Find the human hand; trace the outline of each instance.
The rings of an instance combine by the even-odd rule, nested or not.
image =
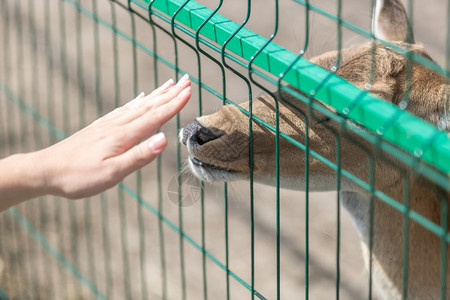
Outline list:
[[[35,153],[36,161],[44,166],[46,193],[71,198],[81,198],[94,195],[114,186],[121,181],[128,175],[146,165],[156,158],[166,147],[167,141],[163,133],[159,133],[152,136],[143,143],[138,142],[154,133],[166,122],[183,108],[191,96],[190,80],[186,74],[175,86],[171,79],[147,96],[141,95],[125,105],[114,110],[68,138],[50,147]]]

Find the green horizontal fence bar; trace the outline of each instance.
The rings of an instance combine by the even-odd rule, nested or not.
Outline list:
[[[261,53],[254,61],[255,65],[275,76],[284,76],[284,81],[308,95],[312,95],[317,99],[333,107],[338,113],[372,131],[381,134],[383,139],[396,145],[408,153],[425,161],[435,167],[446,175],[450,177],[450,139],[448,135],[433,125],[400,109],[396,106],[380,99],[322,68],[304,59],[300,59],[287,74],[280,74],[296,59],[297,55],[272,42]],[[247,29],[243,28],[228,42],[227,49],[244,59],[249,61],[252,57],[268,40]],[[201,35],[222,46],[240,25],[216,13],[204,26],[201,31]],[[209,9],[194,1],[189,1],[177,15],[176,20],[195,31],[213,12]],[[176,10],[184,4],[185,0],[154,0],[152,7],[169,16],[173,15]],[[146,0],[133,0],[133,2],[146,9],[150,1]],[[391,125],[387,128],[382,128],[387,124]]]

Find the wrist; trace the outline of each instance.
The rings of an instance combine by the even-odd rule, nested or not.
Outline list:
[[[26,154],[27,158],[25,160],[28,165],[28,168],[32,168],[35,169],[31,172],[29,172],[29,182],[33,184],[32,188],[40,195],[37,196],[48,195],[55,195],[55,189],[52,185],[53,180],[53,176],[51,166],[52,164],[49,158],[45,149],[34,152],[28,153]]]
[[[38,155],[34,152],[30,153],[22,154],[14,154],[4,159],[0,160],[0,211],[12,206],[16,205],[26,200],[41,196],[47,194],[43,169],[43,165],[39,160]]]
[[[40,154],[40,151],[14,155],[15,163],[17,165],[16,172],[18,172],[17,176],[22,176],[19,177],[24,189],[29,191],[30,198],[42,196],[48,193],[47,179],[46,177],[45,162]]]

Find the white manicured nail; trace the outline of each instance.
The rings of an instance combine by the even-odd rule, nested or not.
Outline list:
[[[192,87],[188,86],[179,93],[178,97],[184,97],[191,92],[191,88]]]
[[[148,142],[148,146],[152,152],[156,153],[161,152],[164,147],[166,138],[163,132],[159,132],[151,137]]]
[[[187,73],[178,81],[177,86],[183,85],[189,78],[189,76]]]
[[[166,89],[173,84],[173,79],[170,79],[167,81],[162,85],[161,86],[159,89],[161,90],[165,90]]]

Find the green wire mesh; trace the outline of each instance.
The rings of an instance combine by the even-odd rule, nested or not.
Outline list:
[[[203,115],[209,99],[220,99],[214,103],[235,105],[248,97],[249,110],[240,109],[248,118],[251,139],[255,121],[275,133],[277,153],[280,139],[288,140],[304,151],[306,163],[313,156],[336,173],[336,191],[340,190],[341,176],[369,191],[371,197],[385,202],[403,214],[403,233],[407,238],[410,219],[441,238],[441,298],[446,299],[446,248],[450,238],[447,232],[447,215],[443,212],[441,224],[435,224],[409,208],[409,189],[405,188],[404,199],[394,199],[374,187],[374,157],[369,158],[369,180],[365,181],[340,166],[340,138],[336,136],[336,161],[327,160],[309,147],[308,139],[302,144],[280,131],[277,114],[275,127],[253,115],[251,101],[258,93],[288,92],[309,105],[309,109],[339,122],[346,118],[366,128],[355,133],[449,192],[450,184],[450,139],[446,133],[393,105],[382,101],[307,61],[304,56],[315,33],[310,31],[310,15],[314,13],[334,22],[337,39],[337,50],[341,50],[344,29],[370,39],[372,33],[342,18],[343,1],[336,0],[336,11],[324,9],[307,1],[295,0],[299,8],[298,19],[305,24],[304,40],[297,55],[275,43],[284,12],[278,0],[268,1],[273,25],[266,38],[250,30],[251,15],[256,3],[241,1],[245,13],[241,22],[220,15],[224,0],[203,4],[190,0],[119,1],[95,0],[90,1],[72,0],[14,1],[0,0],[1,9],[0,36],[2,40],[0,80],[0,136],[2,157],[13,153],[31,151],[57,142],[140,92],[156,87],[167,78],[189,73],[196,88],[190,105],[197,106],[192,114],[182,113],[164,129],[172,139],[169,149],[154,164],[131,176],[112,190],[80,202],[71,202],[54,197],[43,197],[11,209],[0,215],[0,299],[63,298],[90,299],[174,299],[313,298],[318,266],[311,251],[313,240],[308,168],[305,175],[303,230],[292,247],[303,244],[302,265],[292,265],[285,271],[283,251],[289,242],[283,234],[286,227],[295,227],[286,221],[283,192],[280,188],[277,156],[277,185],[275,189],[271,229],[274,233],[267,240],[273,245],[275,258],[266,263],[257,255],[262,244],[257,235],[265,223],[261,222],[259,195],[251,173],[246,202],[246,222],[237,227],[247,235],[240,240],[232,216],[240,211],[230,199],[234,186],[226,183],[219,190],[198,182],[198,204],[186,209],[182,205],[187,193],[183,168],[183,151],[176,138],[180,128],[195,117]],[[331,297],[372,298],[372,272],[365,277],[366,290],[356,292],[347,284],[344,270],[340,200],[338,192],[335,198],[334,266],[329,276],[333,282]],[[450,57],[446,69],[427,59],[386,43],[410,59],[444,75],[450,67]],[[408,297],[408,239],[404,238],[403,297]],[[304,288],[290,294],[284,282],[288,275],[301,271],[295,286]],[[239,78],[244,86],[242,95],[236,96],[229,88],[231,76]],[[335,109],[337,113],[331,113],[311,98],[322,101]],[[270,273],[271,288],[261,283],[265,273]],[[447,24],[447,54],[450,50],[450,20]],[[167,192],[175,193],[175,206],[168,203]],[[409,1],[407,11],[412,16],[413,1]],[[210,210],[214,201],[221,211]],[[207,84],[209,76],[215,76],[215,82]],[[256,150],[250,142],[250,158]],[[210,218],[217,220],[212,232]],[[245,255],[235,249],[249,249]],[[294,92],[287,84],[305,93]]]

